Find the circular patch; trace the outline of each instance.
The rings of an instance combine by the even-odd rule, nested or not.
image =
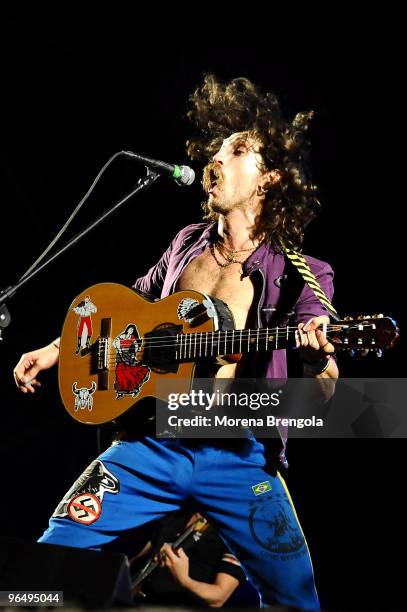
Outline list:
[[[291,554],[299,552],[305,545],[304,537],[296,520],[288,499],[284,496],[278,493],[273,498],[265,496],[260,498],[253,503],[249,516],[249,524],[250,530],[255,541],[263,548],[272,553],[281,554]]]
[[[68,516],[75,521],[84,524],[92,524],[100,517],[102,510],[100,500],[95,495],[88,493],[83,493],[72,498],[68,505],[67,512]]]

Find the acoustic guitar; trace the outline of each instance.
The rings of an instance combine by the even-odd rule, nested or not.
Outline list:
[[[219,299],[194,291],[181,291],[154,302],[149,301],[130,288],[114,283],[100,283],[92,286],[82,292],[71,304],[63,326],[60,348],[59,373],[59,388],[64,406],[71,416],[82,423],[99,424],[112,421],[126,412],[139,401],[147,396],[162,399],[157,381],[162,377],[171,380],[178,393],[189,391],[195,374],[206,377],[224,364],[239,360],[241,354],[259,351],[269,351],[294,346],[296,326],[234,330],[233,316],[226,304]],[[343,320],[322,327],[330,341],[337,348],[367,351],[379,351],[393,346],[398,336],[397,326],[391,318],[378,315]]]

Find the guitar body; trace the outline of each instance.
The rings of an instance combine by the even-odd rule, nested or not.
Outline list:
[[[196,337],[205,338],[205,333],[226,329],[233,329],[233,318],[225,303],[195,291],[181,291],[156,302],[149,302],[132,289],[115,283],[101,283],[90,287],[79,294],[72,303],[65,320],[61,336],[59,370],[59,384],[62,401],[70,415],[78,421],[89,424],[99,424],[113,420],[127,411],[144,397],[168,398],[157,387],[157,378],[171,380],[171,392],[186,393],[190,390],[196,366],[196,347],[190,345],[174,355],[174,340],[178,334],[194,333]],[[154,336],[149,342],[149,334]]]

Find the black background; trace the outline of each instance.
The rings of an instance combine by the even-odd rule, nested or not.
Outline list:
[[[196,16],[184,24],[178,17],[186,11],[180,6],[174,14],[151,7],[152,14],[119,10],[90,14],[79,10],[56,14],[35,12],[3,19],[1,43],[0,238],[1,287],[13,283],[38,256],[68,216],[108,156],[125,148],[169,161],[187,162],[183,146],[189,130],[185,116],[187,95],[200,83],[203,71],[211,70],[224,79],[243,75],[278,94],[288,115],[311,107],[317,113],[312,130],[314,179],[322,188],[323,213],[309,228],[305,252],[330,262],[335,270],[335,305],[342,314],[385,312],[400,322],[401,308],[403,217],[405,173],[399,150],[405,140],[398,24],[401,15],[360,14],[343,5],[314,15],[278,14],[272,6],[249,15],[226,6],[229,16],[221,20],[217,6],[194,7]],[[199,182],[184,190],[164,178],[148,192],[130,202],[109,221],[26,286],[8,304],[13,317],[0,348],[1,436],[1,534],[31,539],[40,536],[57,501],[96,453],[96,431],[71,421],[59,401],[55,371],[42,375],[43,389],[31,397],[16,393],[11,371],[23,351],[40,347],[58,335],[69,304],[82,289],[96,282],[113,281],[128,284],[146,271],[182,226],[199,220],[202,195]],[[286,477],[311,549],[322,606],[328,609],[407,609],[401,558],[406,548],[403,506],[405,440],[358,440],[292,440],[289,447],[290,468]],[[122,159],[114,163],[69,231],[71,236],[135,184],[143,169]],[[381,359],[340,359],[343,376],[405,376],[400,344]]]

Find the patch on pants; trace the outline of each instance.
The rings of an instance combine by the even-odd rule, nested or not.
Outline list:
[[[293,515],[292,508],[289,501],[285,495],[281,493],[277,493],[272,496],[261,496],[250,502],[249,519],[249,526],[253,539],[264,549],[271,553],[279,555],[291,555],[299,552],[306,546],[304,537],[298,524]]]
[[[95,460],[88,466],[80,477],[75,482],[65,495],[54,511],[52,517],[63,517],[70,516],[72,519],[85,524],[90,524],[99,518],[102,510],[102,504],[105,492],[113,494],[117,494],[120,490],[120,484],[118,480],[105,466],[100,460]],[[89,495],[92,503],[88,502],[83,496],[85,494]],[[75,509],[79,510],[79,506],[83,506],[81,515]],[[88,511],[85,507],[89,505]]]

